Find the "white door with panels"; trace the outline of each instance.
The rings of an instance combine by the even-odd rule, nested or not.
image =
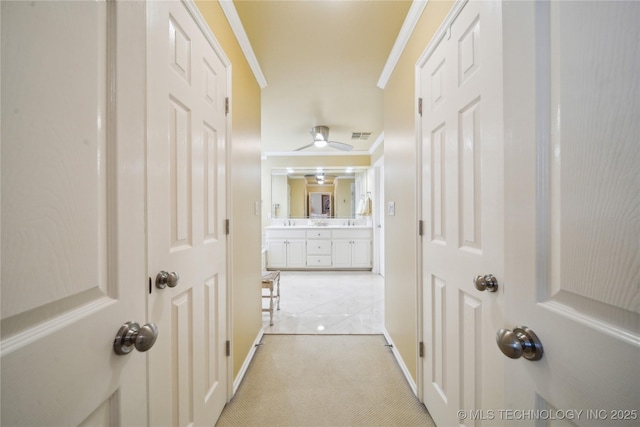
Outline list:
[[[506,319],[500,336],[507,351],[515,360],[504,357],[507,404],[512,410],[533,409],[534,420],[524,421],[520,425],[546,425],[545,416],[572,417],[559,423],[583,426],[637,426],[640,422],[640,179],[640,88],[639,83],[640,69],[640,2],[513,2],[505,4],[505,76],[506,160],[505,183],[507,203],[506,218]],[[524,414],[511,411],[507,423]],[[526,359],[535,353],[542,356],[538,362]],[[529,331],[538,338],[537,346]]]
[[[193,3],[178,1],[148,2],[148,159],[147,163],[148,203],[148,264],[149,284],[148,305],[149,315],[163,332],[156,343],[157,350],[149,356],[150,424],[156,426],[214,425],[227,400],[228,371],[226,351],[227,329],[227,236],[225,232],[226,204],[227,117],[225,113],[225,101],[228,91],[228,61],[211,35],[198,24],[199,15]]]
[[[146,280],[145,268],[144,179],[144,147],[145,21],[144,4],[137,2],[97,2],[1,1],[2,54],[2,122],[1,127],[2,261],[1,424],[8,426],[84,426],[147,425],[146,355],[134,349],[147,350],[153,342],[153,327],[144,327]],[[114,339],[121,327],[130,320],[142,326],[141,334],[131,333],[132,341]]]
[[[424,222],[422,241],[422,290],[424,355],[422,369],[423,400],[437,425],[480,425],[480,420],[458,417],[458,411],[472,412],[481,408],[500,408],[503,404],[503,367],[494,339],[495,331],[503,325],[503,220],[503,188],[501,15],[499,2],[458,2],[448,18],[447,26],[427,49],[418,62],[419,95],[422,100],[421,132],[422,218]]]

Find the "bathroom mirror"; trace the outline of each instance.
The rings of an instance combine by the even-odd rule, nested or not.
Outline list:
[[[357,203],[360,197],[366,193],[367,167],[336,168],[322,167],[315,168],[274,168],[271,172],[271,185],[270,218],[294,219],[299,218],[355,218]]]
[[[308,196],[309,217],[314,218],[329,218],[333,217],[332,201],[333,197],[331,193],[315,192],[310,192]]]

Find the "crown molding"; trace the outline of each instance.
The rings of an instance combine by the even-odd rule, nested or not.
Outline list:
[[[326,156],[368,156],[370,155],[369,151],[350,151],[348,152],[336,150],[337,151],[295,151],[273,152],[262,152],[262,158],[263,160],[269,157],[293,157]]]
[[[411,6],[388,58],[377,84],[379,88],[384,89],[394,69],[398,62],[403,51],[406,46],[413,31],[428,1],[429,0],[414,0]]]
[[[373,154],[378,147],[384,140],[384,132],[381,132],[379,136],[377,138],[373,145],[369,148],[368,152],[370,155]]]
[[[267,83],[243,26],[232,0],[219,0],[219,3],[227,19],[238,42],[261,89],[267,88]]]

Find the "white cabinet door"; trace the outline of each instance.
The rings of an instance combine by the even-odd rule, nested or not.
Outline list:
[[[216,49],[205,31],[197,23],[194,3],[178,1],[152,1],[146,3],[148,14],[148,163],[148,270],[153,282],[160,271],[175,272],[181,275],[176,286],[162,289],[153,286],[148,298],[150,316],[164,333],[157,343],[159,351],[151,354],[149,360],[150,424],[180,426],[214,424],[227,400],[226,311],[226,288],[227,236],[225,232],[226,205],[226,156],[227,120],[225,112],[225,99],[227,92],[227,70],[220,52]]]
[[[371,245],[371,240],[353,240],[351,246],[351,267],[356,268],[369,268],[372,266]]]
[[[640,2],[559,2],[505,2],[507,76],[506,96],[506,192],[507,202],[506,265],[506,319],[503,328],[527,325],[540,338],[544,351],[541,361],[503,359],[508,408],[541,410],[556,416],[559,411],[573,410],[572,426],[637,426],[640,422],[640,252],[639,248],[640,188],[639,173],[640,157],[640,87],[637,80],[640,73]]]
[[[267,253],[267,264],[269,268],[286,268],[287,264],[287,245],[285,240],[270,240],[267,245],[268,250]]]
[[[448,31],[426,55],[419,75],[423,108],[421,121],[422,151],[422,210],[426,231],[422,238],[423,274],[422,281],[423,331],[425,350],[423,373],[424,401],[436,424],[443,426],[458,425],[462,422],[457,412],[503,407],[503,373],[494,338],[497,329],[502,327],[502,300],[505,287],[503,272],[503,178],[501,45],[501,2],[470,1],[455,3],[463,8],[447,27]],[[474,276],[493,274],[500,284],[497,292],[482,292],[474,287]],[[476,420],[467,420],[464,425],[477,425]]]
[[[351,240],[333,240],[332,257],[332,267],[337,268],[350,268],[352,264],[351,259],[352,248],[351,247]]]
[[[146,354],[136,351],[119,357],[113,350],[114,336],[125,321],[145,322],[144,296],[147,288],[145,268],[144,181],[144,148],[145,18],[143,2],[98,2],[2,1],[1,6],[2,120],[1,125],[2,263],[1,422],[5,426],[78,426],[147,425]],[[160,336],[169,334],[169,330],[160,330]]]
[[[332,259],[332,266],[335,268],[371,268],[372,263],[371,248],[371,240],[367,239],[342,239],[338,240],[333,240]]]
[[[267,258],[269,268],[301,268],[306,267],[306,240],[294,239],[281,240],[279,239],[269,240],[267,245],[268,249]]]
[[[287,240],[287,268],[302,268],[306,267],[306,240]]]

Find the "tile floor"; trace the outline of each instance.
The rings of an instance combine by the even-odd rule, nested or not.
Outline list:
[[[274,310],[274,326],[269,326],[269,313],[264,311],[262,316],[265,334],[383,334],[384,304],[384,278],[371,272],[315,271],[308,272],[296,271],[281,271],[281,295],[280,310]],[[263,307],[268,307],[268,299],[263,299]]]

